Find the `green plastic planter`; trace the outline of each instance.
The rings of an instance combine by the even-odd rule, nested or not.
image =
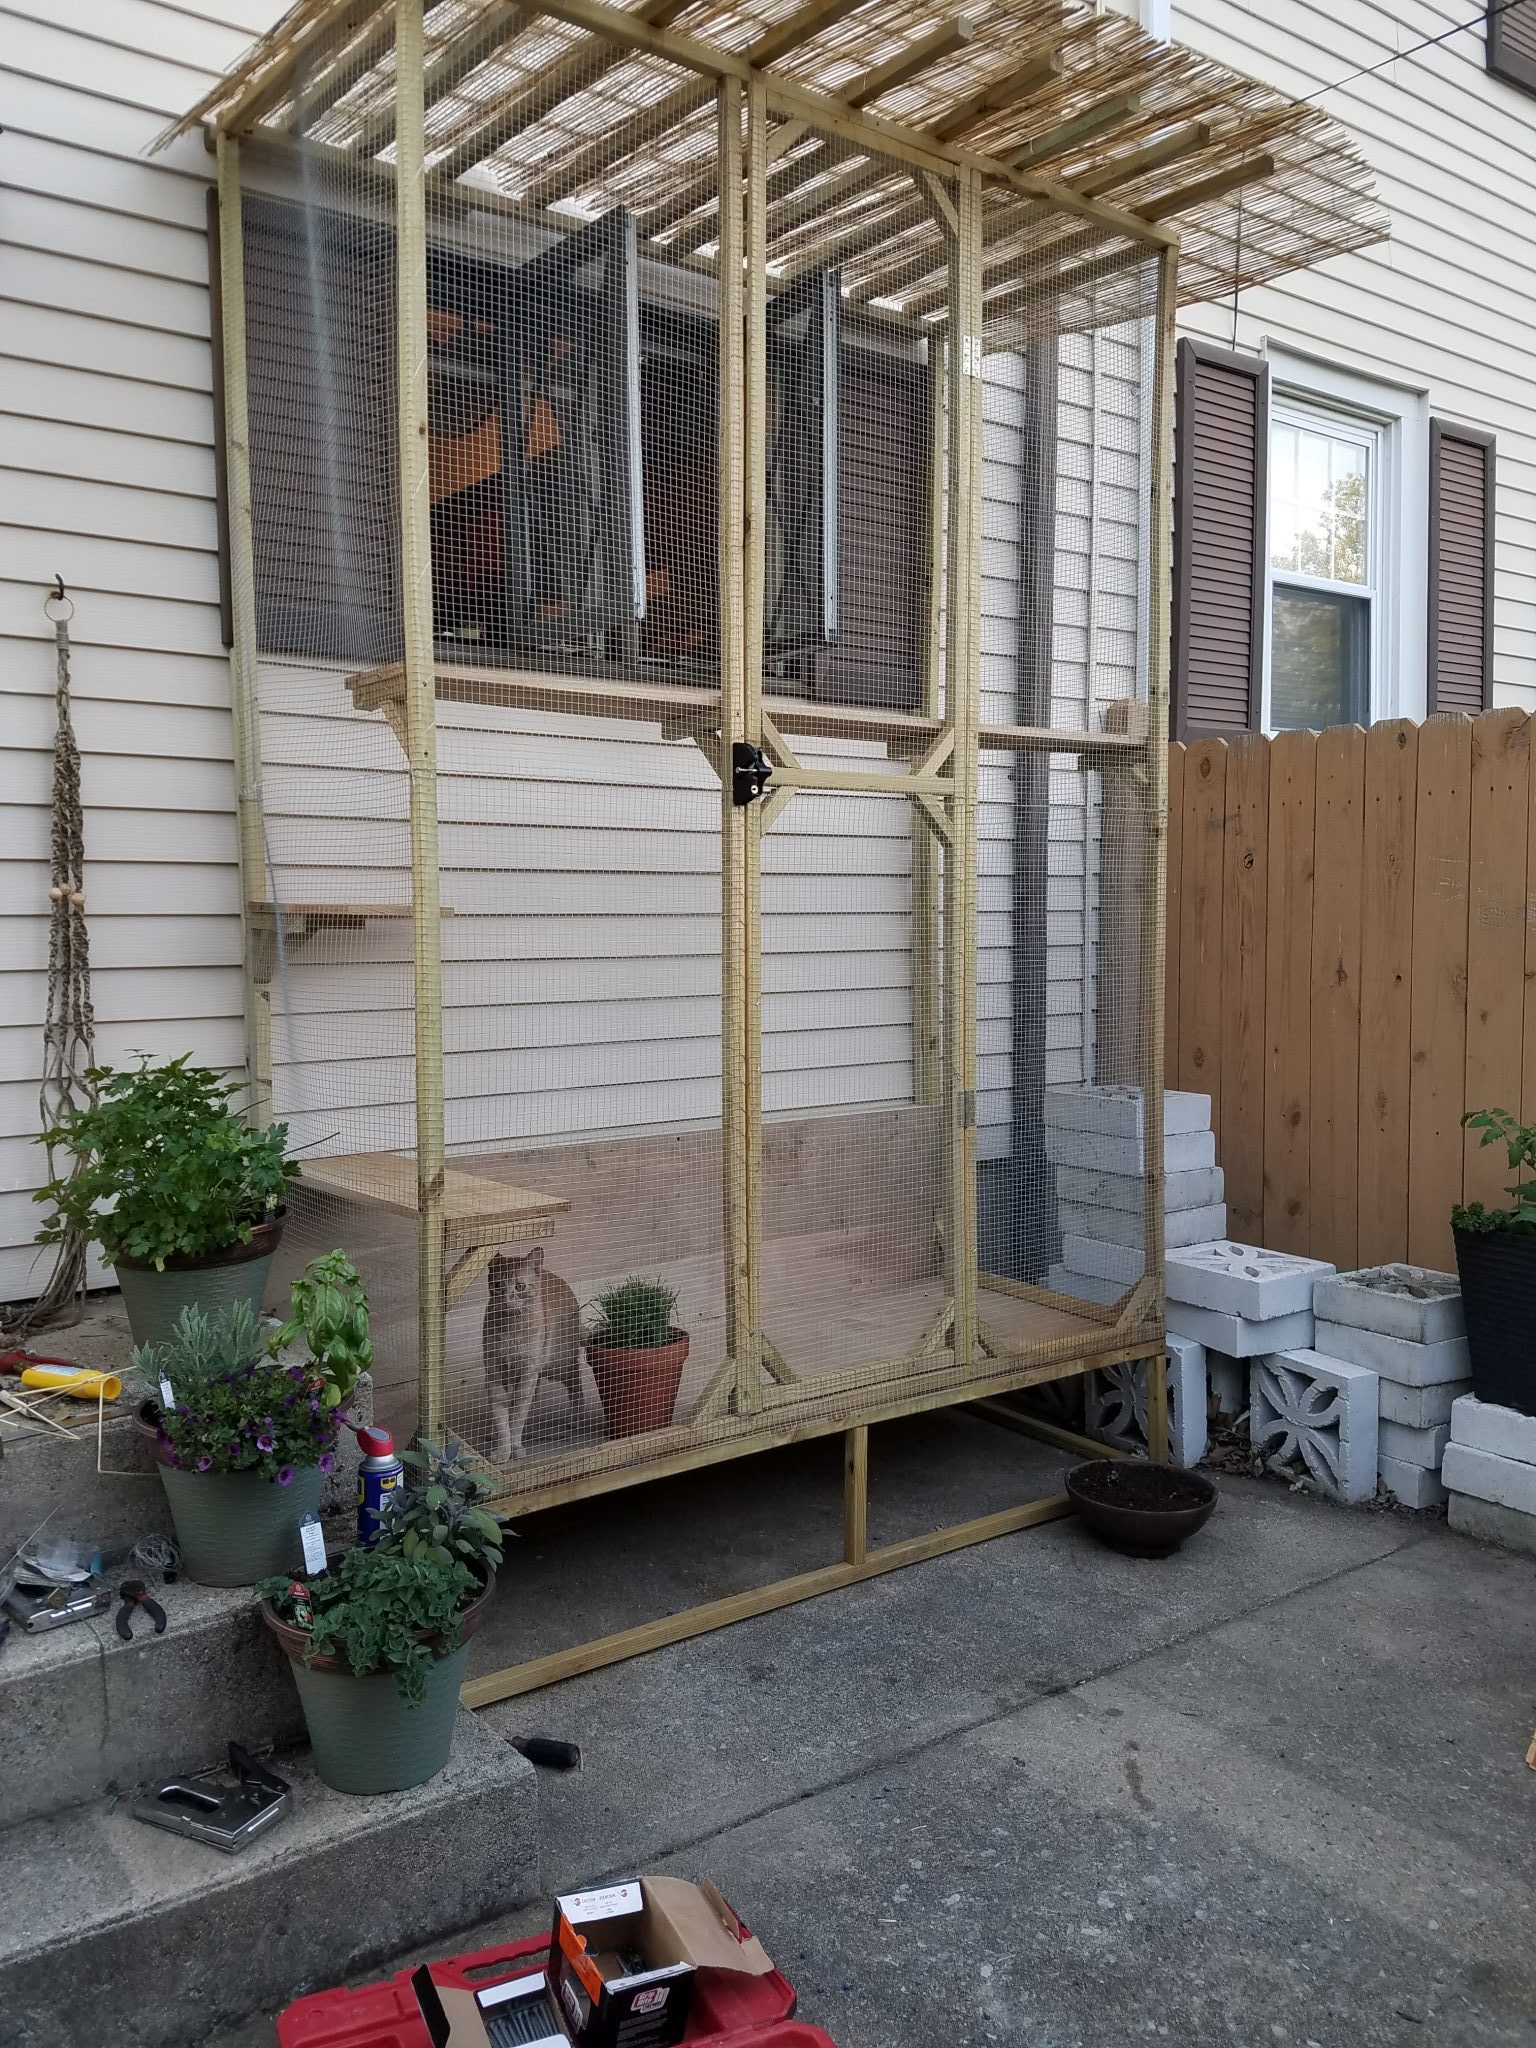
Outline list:
[[[303,1558],[298,1526],[306,1515],[318,1511],[327,1477],[318,1467],[299,1468],[286,1486],[255,1472],[203,1473],[168,1466],[158,1444],[154,1425],[140,1416],[136,1425],[149,1440],[172,1514],[185,1577],[197,1584],[226,1588],[253,1585],[268,1576],[299,1569]]]
[[[162,1270],[121,1258],[113,1265],[136,1346],[170,1340],[177,1319],[184,1308],[196,1305],[211,1315],[246,1300],[258,1317],[261,1310],[272,1258],[282,1233],[284,1219],[280,1215],[268,1223],[255,1226],[250,1243],[201,1257],[172,1257]]]
[[[262,1602],[261,1615],[289,1656],[305,1717],[316,1769],[326,1785],[345,1794],[368,1795],[407,1789],[427,1782],[447,1765],[470,1642],[494,1592],[494,1579],[464,1613],[459,1648],[437,1660],[427,1676],[425,1699],[415,1708],[406,1704],[391,1672],[356,1677],[342,1659],[327,1656],[304,1662],[307,1634],[279,1618],[268,1602]]]

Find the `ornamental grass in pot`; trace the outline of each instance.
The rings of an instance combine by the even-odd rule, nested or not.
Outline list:
[[[343,1403],[372,1357],[365,1295],[353,1267],[339,1251],[313,1263],[293,1286],[294,1318],[269,1338],[244,1300],[211,1315],[196,1307],[183,1308],[168,1343],[138,1346],[133,1359],[149,1393],[137,1415],[167,1494],[186,1577],[199,1584],[227,1587],[254,1585],[271,1573],[297,1566],[301,1553],[299,1524],[317,1510],[331,1469]],[[309,1355],[295,1359],[288,1349],[301,1335]]]
[[[376,1544],[347,1550],[335,1569],[305,1583],[275,1578],[260,1587],[262,1617],[290,1658],[319,1776],[335,1790],[358,1795],[397,1791],[426,1782],[447,1764],[470,1639],[486,1615],[502,1556],[502,1527],[484,1505],[492,1482],[462,1443],[441,1450],[429,1445],[405,1454],[406,1477],[393,1496]]]
[[[1507,1187],[1510,1207],[1489,1209],[1480,1203],[1454,1206],[1452,1220],[1473,1388],[1478,1399],[1536,1415],[1536,1124],[1523,1125],[1508,1111],[1496,1108],[1469,1112],[1462,1120],[1466,1127],[1480,1131],[1482,1146],[1503,1143],[1514,1179]]]
[[[138,1344],[166,1342],[182,1309],[192,1305],[213,1313],[241,1301],[259,1314],[271,1258],[281,1233],[283,1200],[299,1168],[285,1157],[287,1125],[254,1129],[230,1106],[238,1087],[184,1056],[159,1067],[92,1070],[87,1077],[94,1098],[42,1134],[49,1149],[51,1178],[34,1198],[53,1207],[38,1240],[51,1243],[74,1229],[99,1246],[116,1273],[133,1336]],[[56,1154],[69,1155],[64,1171],[52,1171]]]
[[[601,1398],[610,1437],[621,1437],[669,1427],[689,1347],[689,1334],[675,1326],[678,1295],[664,1280],[632,1276],[596,1296],[597,1325],[586,1341],[588,1361]]]

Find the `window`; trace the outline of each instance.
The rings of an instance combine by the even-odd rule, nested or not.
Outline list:
[[[1536,94],[1536,0],[1490,0],[1487,13],[1486,54],[1487,69],[1529,93]]]
[[[1275,729],[1369,722],[1375,697],[1371,679],[1380,637],[1376,623],[1380,570],[1377,497],[1380,489],[1380,428],[1302,407],[1276,396],[1272,403],[1269,450],[1270,645],[1268,725]]]

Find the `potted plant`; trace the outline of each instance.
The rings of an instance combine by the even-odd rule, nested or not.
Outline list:
[[[53,1206],[38,1240],[51,1243],[73,1228],[98,1245],[116,1273],[133,1334],[140,1345],[167,1340],[182,1309],[191,1303],[212,1312],[242,1300],[259,1313],[270,1260],[280,1236],[283,1198],[299,1168],[285,1158],[286,1124],[253,1129],[229,1106],[238,1088],[209,1069],[191,1066],[189,1054],[158,1067],[91,1071],[94,1101],[66,1116],[44,1134],[45,1143],[72,1156],[74,1170],[57,1174],[34,1197]]]
[[[168,1344],[138,1346],[133,1359],[149,1390],[138,1417],[166,1490],[187,1577],[200,1584],[250,1586],[275,1571],[294,1567],[300,1555],[299,1524],[319,1507],[326,1476],[334,1466],[341,1405],[370,1359],[366,1298],[354,1270],[339,1251],[313,1264],[293,1286],[294,1319],[268,1341],[245,1300],[210,1315],[193,1305],[182,1310]],[[309,1356],[295,1360],[282,1349],[302,1333]]]
[[[688,1333],[675,1327],[678,1293],[663,1280],[632,1276],[596,1296],[597,1325],[587,1340],[587,1353],[611,1436],[628,1436],[669,1426],[690,1344]]]
[[[275,1579],[260,1587],[262,1617],[290,1658],[319,1775],[333,1790],[361,1794],[400,1790],[425,1782],[446,1765],[469,1642],[487,1611],[502,1555],[501,1525],[483,1505],[492,1484],[460,1443],[442,1452],[430,1445],[406,1454],[407,1476],[393,1497],[380,1537],[372,1547],[347,1550],[335,1570],[304,1584]]]
[[[1514,1179],[1507,1189],[1511,1207],[1488,1209],[1481,1202],[1453,1207],[1452,1221],[1474,1393],[1479,1399],[1536,1415],[1536,1124],[1521,1124],[1511,1112],[1496,1108],[1469,1112],[1462,1120],[1466,1127],[1479,1130],[1483,1146],[1503,1143]]]

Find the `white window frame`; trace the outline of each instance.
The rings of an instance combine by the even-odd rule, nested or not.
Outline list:
[[[1344,585],[1271,568],[1268,562],[1269,509],[1266,505],[1266,570],[1262,721],[1265,732],[1274,730],[1271,721],[1272,593],[1275,576],[1290,584],[1372,596],[1368,720],[1426,716],[1427,609],[1428,401],[1424,390],[1394,385],[1265,341],[1264,352],[1271,369],[1270,420],[1368,440],[1368,538],[1370,581],[1367,587]]]

